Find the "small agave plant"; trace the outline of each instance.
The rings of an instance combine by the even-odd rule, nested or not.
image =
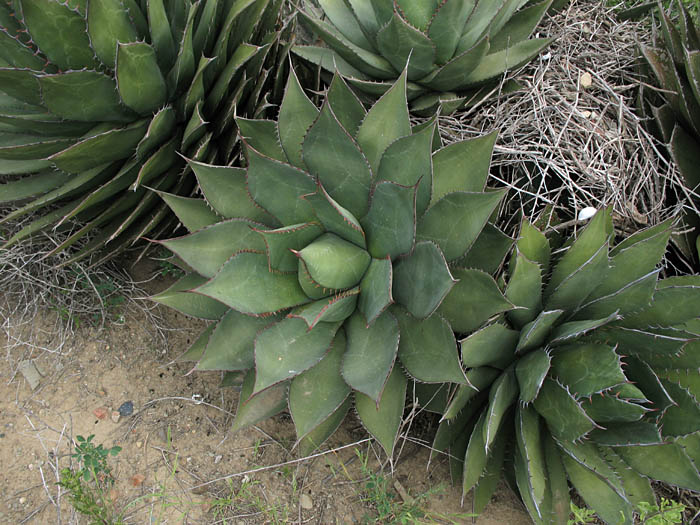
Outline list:
[[[475,512],[480,512],[491,498],[502,472],[518,490],[534,522],[540,524],[566,524],[570,513],[569,482],[604,522],[632,524],[635,504],[656,500],[648,479],[655,479],[695,491],[700,490],[700,338],[700,275],[658,279],[658,268],[672,229],[668,222],[637,233],[612,247],[611,213],[599,211],[578,238],[553,253],[547,238],[531,224],[524,222],[511,259],[503,298],[518,306],[460,340],[461,358],[470,384],[452,387],[434,444],[436,451],[450,451],[453,474],[462,478],[464,495],[473,490]]]
[[[329,47],[298,45],[293,47],[293,52],[330,72],[337,69],[352,86],[372,97],[383,94],[399,75],[410,57],[407,88],[412,111],[421,114],[434,113],[440,105],[444,115],[476,100],[485,91],[480,89],[509,69],[518,67],[528,62],[550,43],[551,39],[528,39],[551,4],[552,0],[537,1],[515,0],[319,0],[326,21],[310,7],[305,11],[300,11],[299,16]]]
[[[503,260],[513,241],[487,222],[503,198],[503,191],[484,191],[495,135],[472,139],[437,149],[435,122],[411,128],[406,98],[406,72],[368,112],[338,75],[334,78],[320,111],[306,96],[292,71],[276,121],[238,119],[247,158],[247,169],[190,162],[207,202],[178,214],[192,234],[162,242],[193,271],[154,299],[191,315],[216,321],[182,358],[195,361],[197,370],[246,371],[234,426],[238,430],[289,408],[303,453],[313,450],[333,433],[353,404],[363,424],[391,456],[401,422],[409,378],[428,383],[468,384],[461,366],[452,324],[471,327],[512,306],[505,298],[481,311],[479,301],[500,295],[495,281],[483,270],[494,271]]]
[[[0,224],[35,212],[40,216],[5,242],[5,248],[39,231],[66,223],[74,217],[83,225],[53,251],[61,251],[98,227],[101,232],[70,260],[76,260],[108,245],[104,258],[120,250],[147,233],[154,237],[173,223],[168,208],[146,186],[180,195],[189,195],[195,186],[195,178],[183,171],[184,163],[177,151],[196,159],[227,163],[233,153],[237,135],[233,114],[255,115],[268,105],[263,97],[274,79],[266,69],[279,53],[277,23],[282,0],[14,0],[0,3],[0,203],[15,202],[21,206],[1,219]]]
[[[700,189],[700,108],[700,33],[682,0],[677,0],[675,4],[680,18],[678,28],[672,21],[670,15],[659,2],[660,36],[657,40],[655,47],[641,46],[642,54],[662,90],[652,97],[649,89],[643,90],[645,110],[653,116],[663,141],[669,145],[669,150],[688,188],[695,191],[695,196],[691,198],[697,211],[700,207],[700,198],[696,195]],[[695,229],[692,233],[679,239],[681,250],[688,259],[700,261],[700,217],[695,213],[686,213],[685,218],[686,226]]]

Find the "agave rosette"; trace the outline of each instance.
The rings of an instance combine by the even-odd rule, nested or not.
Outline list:
[[[267,107],[265,95],[275,77],[266,70],[279,54],[277,24],[281,0],[71,0],[17,0],[0,4],[0,176],[0,202],[18,202],[21,206],[0,221],[7,222],[35,212],[41,216],[6,241],[6,248],[38,231],[77,219],[84,225],[53,251],[57,253],[98,227],[101,232],[69,260],[76,260],[107,244],[106,258],[148,233],[155,236],[172,222],[168,207],[144,186],[188,196],[194,188],[194,178],[183,171],[184,163],[177,151],[196,159],[226,163],[232,156],[237,135],[232,115],[254,115]]]
[[[696,193],[688,198],[693,202],[696,211],[700,206],[700,171],[698,167],[700,163],[700,32],[683,2],[679,0],[675,2],[679,15],[677,27],[659,1],[658,8],[660,24],[659,37],[654,47],[640,45],[642,54],[662,90],[658,92],[647,89],[642,89],[643,107],[653,116],[662,139],[666,144],[688,188]],[[684,221],[687,227],[695,228],[690,234],[676,239],[687,259],[698,261],[700,256],[700,217],[692,211],[685,214]]]
[[[383,94],[400,74],[409,59],[407,88],[412,111],[427,114],[435,111],[441,105],[443,114],[475,102],[493,87],[483,88],[507,70],[518,67],[528,62],[550,43],[551,39],[528,38],[552,3],[548,0],[533,2],[523,0],[319,0],[325,20],[310,7],[299,12],[300,17],[328,46],[297,45],[292,48],[295,54],[331,72],[337,69],[353,87],[372,97]]]
[[[450,450],[453,474],[462,479],[464,493],[474,490],[474,510],[480,513],[490,498],[503,472],[517,489],[535,523],[566,524],[569,517],[569,482],[605,523],[634,523],[633,510],[638,503],[656,501],[648,478],[659,480],[692,490],[700,490],[700,373],[700,275],[658,279],[658,268],[672,230],[668,221],[638,233],[612,247],[612,224],[610,210],[599,211],[577,239],[552,253],[547,237],[525,220],[511,260],[503,298],[518,306],[459,341],[469,385],[452,388],[449,397],[443,391],[443,417],[433,446],[438,451]]]
[[[495,135],[491,135],[438,148],[434,121],[412,129],[406,103],[406,74],[367,112],[339,75],[334,78],[320,111],[307,97],[291,73],[277,121],[239,119],[248,165],[246,169],[190,162],[211,210],[204,203],[180,217],[193,233],[184,237],[161,242],[194,271],[153,299],[192,315],[216,321],[183,357],[203,370],[246,371],[234,426],[237,430],[289,408],[304,453],[321,444],[338,427],[353,403],[364,425],[391,456],[402,417],[409,377],[422,382],[466,384],[451,323],[479,323],[512,306],[505,298],[486,311],[473,306],[482,298],[500,295],[496,284],[486,271],[495,271],[513,242],[487,222],[502,198],[503,191],[484,191]]]

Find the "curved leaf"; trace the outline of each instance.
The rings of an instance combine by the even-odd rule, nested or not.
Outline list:
[[[187,315],[203,319],[218,320],[229,310],[226,306],[220,302],[208,297],[202,296],[194,293],[190,293],[192,289],[204,283],[206,279],[194,273],[191,273],[183,277],[163,292],[151,297],[152,300],[177,310]]]

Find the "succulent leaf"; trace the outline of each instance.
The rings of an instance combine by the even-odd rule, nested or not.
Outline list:
[[[360,293],[357,306],[358,310],[363,314],[368,324],[372,324],[394,301],[392,294],[393,274],[393,270],[390,258],[388,257],[384,259],[372,259],[368,268],[360,284]]]
[[[233,432],[249,427],[282,411],[287,406],[287,393],[289,386],[287,382],[278,384],[261,392],[256,395],[251,397],[255,382],[255,370],[251,369],[246,375],[241,390],[238,406],[232,428]]]
[[[512,362],[519,335],[518,331],[512,330],[499,323],[494,323],[475,332],[460,341],[463,364],[468,368],[475,368],[483,366],[490,366],[503,369]]]
[[[166,290],[152,297],[154,301],[164,304],[181,312],[191,316],[204,319],[217,320],[224,316],[227,310],[226,306],[218,301],[208,297],[185,293],[203,284],[207,279],[193,273],[184,276]]]

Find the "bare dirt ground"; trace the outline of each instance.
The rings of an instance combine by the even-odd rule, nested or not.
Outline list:
[[[0,336],[5,359],[0,372],[0,524],[68,524],[91,523],[74,511],[63,489],[56,485],[61,468],[78,466],[70,456],[72,439],[93,434],[95,444],[123,447],[119,454],[109,459],[116,481],[106,498],[124,523],[147,524],[377,523],[376,498],[369,500],[366,489],[369,473],[377,472],[383,459],[357,421],[350,417],[314,457],[301,459],[290,449],[296,438],[292,421],[285,413],[234,435],[230,430],[239,393],[219,387],[219,374],[189,373],[187,364],[171,363],[201,331],[203,324],[163,308],[147,315],[144,310],[113,307],[103,328],[82,320],[56,351],[57,311],[46,308],[24,325],[5,322],[6,332]],[[436,490],[419,505],[433,516],[425,523],[471,523],[469,498],[460,506],[461,489],[450,486],[447,460],[435,457],[429,464],[430,452],[414,431],[411,440],[404,440],[392,474],[389,466],[380,474],[388,481],[389,493],[399,502],[408,498]],[[517,525],[531,523],[519,500],[503,485],[476,523]],[[43,377],[34,391],[18,369],[20,361],[31,360]],[[135,268],[136,281],[157,274],[155,263],[148,261]],[[134,402],[134,414],[112,421],[112,413],[126,401]],[[165,288],[169,279],[160,276],[145,285],[149,294]],[[33,344],[19,344],[29,331],[33,334]],[[99,419],[99,409],[106,409],[106,417]],[[152,314],[160,316],[156,326]]]

